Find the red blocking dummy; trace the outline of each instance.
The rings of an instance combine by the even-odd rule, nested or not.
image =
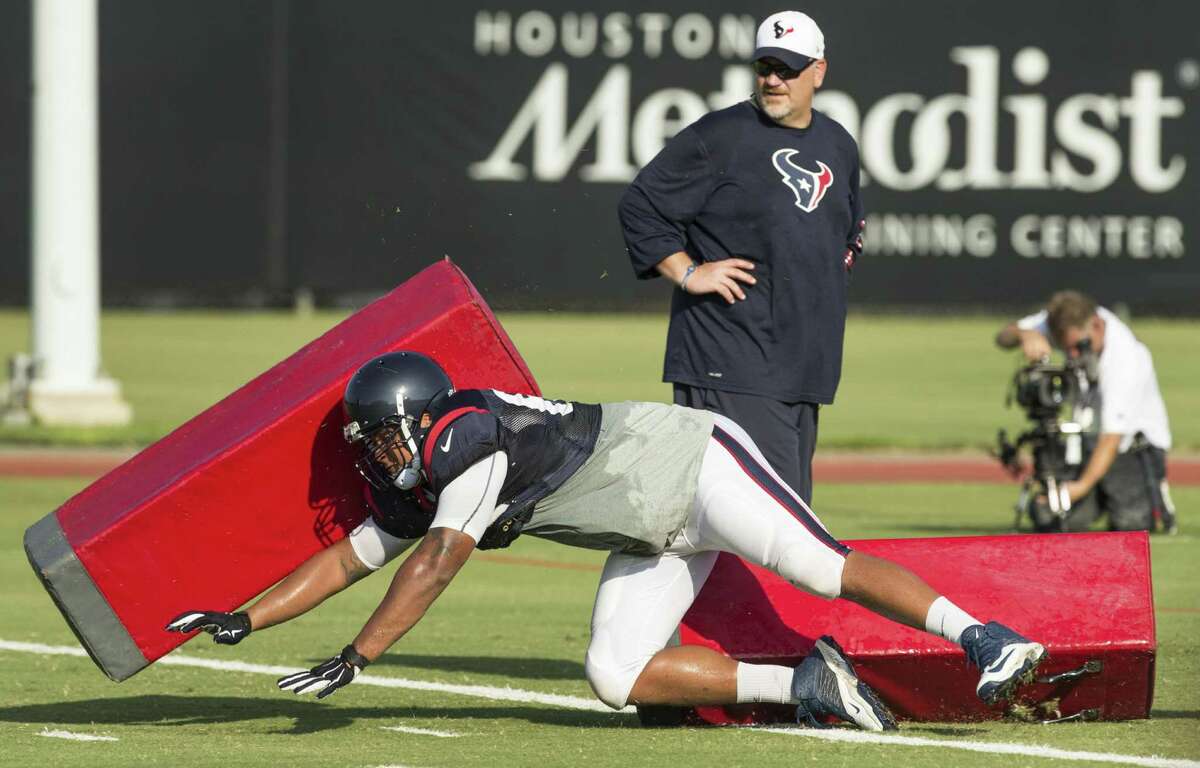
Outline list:
[[[26,531],[25,546],[32,566],[85,648],[104,672],[114,680],[124,680],[188,639],[162,629],[174,615],[191,608],[234,610],[294,569],[312,554],[346,535],[365,515],[361,481],[342,435],[341,397],[347,380],[362,363],[374,356],[401,348],[422,352],[438,360],[458,388],[486,387],[538,395],[534,378],[480,295],[461,270],[447,260],[434,264],[93,483]]]
[[[1039,678],[1062,677],[1023,688],[1013,703],[987,707],[974,694],[979,671],[969,667],[961,649],[946,640],[892,622],[845,600],[825,601],[802,592],[775,575],[723,553],[680,629],[681,643],[708,646],[744,661],[794,666],[809,652],[818,636],[832,634],[851,659],[861,678],[875,689],[900,719],[932,721],[968,721],[1008,717],[1044,721],[1066,718],[1112,720],[1148,717],[1153,693],[1156,645],[1148,538],[1141,532],[872,540],[845,542],[855,550],[891,559],[913,570],[940,592],[982,621],[996,620],[1045,645],[1049,655],[1037,673]],[[692,710],[646,710],[643,720],[717,724],[791,721],[795,707],[770,706],[703,707]]]

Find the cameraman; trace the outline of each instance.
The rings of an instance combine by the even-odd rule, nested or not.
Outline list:
[[[1166,452],[1171,446],[1171,437],[1165,406],[1160,393],[1149,350],[1120,319],[1086,295],[1070,290],[1054,293],[1044,310],[1003,327],[996,337],[996,344],[1005,350],[1020,346],[1027,360],[1034,362],[1049,358],[1052,344],[1074,360],[1085,354],[1096,354],[1100,403],[1099,438],[1080,476],[1060,486],[1060,496],[1065,508],[1074,507],[1068,521],[1072,530],[1085,530],[1101,511],[1108,512],[1110,530],[1154,530],[1157,515],[1168,534],[1176,531],[1175,515],[1166,481]]]

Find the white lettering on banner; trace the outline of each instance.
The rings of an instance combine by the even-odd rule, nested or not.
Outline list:
[[[1011,229],[1010,240],[1013,250],[1026,259],[1093,258],[1115,258],[1126,257],[1139,260],[1154,258],[1182,258],[1184,254],[1184,225],[1178,218],[1167,216],[1069,216],[1028,214],[1015,219]]]
[[[913,141],[932,140],[945,143],[948,153],[950,117],[955,111],[966,119],[966,163],[963,169],[947,170],[938,175],[937,184],[939,189],[954,191],[969,187],[976,189],[995,189],[1005,185],[1005,175],[996,167],[999,119],[999,53],[997,49],[986,47],[964,47],[951,49],[951,60],[966,67],[968,75],[966,95],[948,94],[932,100],[917,120],[917,124],[928,123],[922,136],[918,137],[918,128],[914,126]]]
[[[511,43],[511,17],[508,13],[502,12],[491,13],[486,11],[480,11],[476,13],[475,24],[474,46],[477,55],[505,55],[510,51]]]
[[[628,162],[629,96],[629,69],[624,65],[613,65],[571,128],[567,131],[567,68],[561,64],[553,64],[548,67],[488,158],[469,167],[468,172],[473,179],[517,181],[526,178],[526,168],[512,160],[528,134],[533,133],[533,178],[542,181],[557,181],[564,177],[590,136],[596,133],[595,162],[580,169],[580,177],[586,181],[626,182],[632,179],[637,169]]]
[[[598,13],[568,11],[556,22],[553,16],[541,10],[518,12],[480,10],[475,15],[475,52],[479,55],[505,56],[514,52],[535,58],[545,56],[557,45],[568,55],[578,58],[593,55],[598,45],[605,56],[616,59],[631,55],[635,46],[635,32],[641,43],[640,50],[647,58],[659,58],[671,51],[685,59],[694,60],[706,57],[715,50],[718,56],[726,60],[747,61],[752,54],[757,21],[753,16],[745,14],[722,14],[714,21],[703,13],[689,12],[674,18],[667,13],[645,12],[632,16],[626,12]]]
[[[1180,98],[1162,98],[1162,75],[1152,71],[1139,71],[1133,75],[1131,83],[1131,96],[1121,100],[1122,113],[1130,119],[1131,173],[1139,186],[1146,191],[1158,193],[1168,191],[1181,181],[1186,168],[1186,159],[1177,155],[1171,158],[1168,167],[1164,168],[1158,163],[1162,153],[1161,142],[1161,121],[1165,118],[1180,118],[1184,112],[1184,104]]]
[[[1093,193],[1110,187],[1119,177],[1123,160],[1119,134],[1122,116],[1129,120],[1129,172],[1136,185],[1144,191],[1161,194],[1177,186],[1186,171],[1186,158],[1176,155],[1161,166],[1163,120],[1182,117],[1185,108],[1182,99],[1162,96],[1162,75],[1155,71],[1137,71],[1131,76],[1129,97],[1083,93],[1065,99],[1053,115],[1053,134],[1060,147],[1048,155],[1045,137],[1049,110],[1046,98],[1036,94],[999,97],[999,51],[992,46],[951,48],[950,59],[967,70],[966,94],[945,94],[928,100],[916,92],[887,95],[867,110],[858,133],[858,123],[842,122],[854,135],[861,135],[864,170],[879,184],[895,190],[914,190],[934,185],[939,189],[1059,189]],[[1043,50],[1026,47],[1014,57],[1013,68],[1018,80],[1026,84],[1039,84],[1048,71],[1050,61]],[[1007,172],[998,169],[998,133],[1001,106],[1014,118],[1013,171]],[[957,113],[966,123],[966,162],[961,169],[946,168],[952,149],[950,119]],[[914,115],[909,141],[912,164],[907,170],[899,168],[895,155],[899,117],[906,113]],[[1076,158],[1083,160],[1090,171],[1079,171]],[[815,105],[821,109],[823,93],[818,93]]]
[[[683,58],[695,60],[707,56],[712,48],[714,40],[714,30],[709,20],[704,15],[696,13],[689,13],[679,17],[672,30],[672,41],[675,49]]]
[[[643,34],[643,53],[649,58],[657,58],[662,55],[662,43],[664,31],[669,27],[670,17],[662,13],[643,13],[636,17],[637,25]]]
[[[939,137],[937,143],[921,144],[918,139],[927,131],[917,129],[915,123],[911,138],[913,165],[907,172],[900,169],[894,154],[894,137],[899,116],[905,113],[919,114],[924,104],[924,98],[915,93],[898,93],[882,99],[871,109],[861,125],[862,161],[873,179],[886,187],[899,190],[914,190],[929,185],[948,161],[950,146],[948,134]],[[820,102],[814,99],[814,105],[820,110]],[[853,133],[851,126],[845,126]]]
[[[1025,214],[1017,217],[1009,229],[1009,241],[1014,253],[1025,259],[1101,258],[1108,259],[1179,259],[1185,255],[1184,223],[1172,216],[1064,215]],[[867,256],[935,257],[960,257],[989,258],[997,252],[996,219],[990,214],[961,215],[951,214],[902,214],[885,212],[868,214],[866,230],[869,234]]]
[[[753,53],[755,46],[756,23],[753,17],[745,16],[723,15],[718,22],[718,53],[722,58],[746,61]]]
[[[591,55],[597,46],[598,34],[598,20],[594,14],[580,14],[569,12],[564,14],[562,22],[562,48],[570,55],[577,58],[581,58]]]
[[[1092,164],[1094,170],[1089,174],[1078,173],[1075,169],[1068,154],[1061,150],[1054,153],[1051,164],[1052,179],[1060,186],[1076,191],[1093,192],[1107,188],[1120,175],[1121,149],[1117,141],[1104,130],[1094,127],[1083,119],[1086,114],[1093,114],[1106,130],[1116,130],[1119,125],[1119,115],[1115,97],[1107,97],[1091,94],[1081,94],[1065,100],[1054,117],[1055,134],[1064,147]]]
[[[1043,159],[1046,155],[1045,126],[1047,122],[1047,104],[1045,98],[1037,94],[1006,96],[1001,103],[1014,118],[1014,169],[1010,178],[1013,188],[1048,188],[1050,184],[1049,172],[1044,166]],[[1049,57],[1041,49],[1030,47],[1017,52],[1013,60],[1013,71],[1018,81],[1027,86],[1039,85],[1049,72]]]
[[[549,14],[539,11],[531,11],[521,15],[517,20],[514,31],[514,37],[517,49],[529,57],[540,57],[546,55],[553,49],[555,44],[556,28],[554,20]]]
[[[1148,69],[1131,74],[1128,95],[1081,93],[1067,96],[1055,107],[1040,93],[1000,94],[1002,56],[993,46],[962,46],[949,49],[949,60],[966,71],[965,91],[931,96],[909,91],[889,94],[863,109],[850,93],[833,90],[818,91],[814,103],[860,139],[864,183],[907,192],[932,187],[942,191],[1036,189],[1097,193],[1116,184],[1126,166],[1131,180],[1142,191],[1158,194],[1175,189],[1185,177],[1188,159],[1163,147],[1164,121],[1182,118],[1186,108],[1181,97],[1163,95],[1163,75]],[[567,112],[569,74],[565,64],[554,62],[547,67],[487,158],[468,167],[470,178],[493,181],[559,181],[570,173],[583,147],[594,137],[594,161],[578,168],[579,179],[591,182],[625,183],[660,150],[665,141],[708,109],[720,109],[743,99],[753,90],[753,74],[743,63],[723,67],[721,90],[705,96],[683,88],[665,88],[650,95],[639,105],[631,104],[632,65],[616,64],[609,69],[569,128]],[[479,55],[507,55],[510,51],[543,58],[558,45],[575,59],[598,53],[617,59],[632,55],[640,37],[641,51],[648,59],[666,55],[668,43],[681,58],[747,58],[753,46],[753,18],[723,15],[715,26],[704,14],[686,13],[675,19],[664,13],[566,13],[558,20],[542,11],[511,12],[477,12],[474,47]],[[1050,57],[1040,48],[1028,47],[1014,54],[1011,65],[1018,84],[1038,87],[1050,72]],[[1000,130],[1011,124],[1011,168],[1002,168]],[[515,159],[532,134],[530,167]],[[895,147],[906,140],[910,159],[903,168]],[[958,124],[962,125],[963,152],[954,152]],[[963,156],[962,167],[950,167],[954,156]]]
[[[649,95],[630,119],[630,69],[624,64],[613,64],[569,130],[567,114],[568,70],[564,64],[549,65],[487,159],[470,165],[467,172],[473,180],[518,181],[525,179],[529,170],[514,159],[532,133],[532,176],[537,181],[558,181],[565,177],[589,138],[595,133],[594,162],[579,168],[580,179],[595,182],[629,182],[639,167],[654,157],[669,137],[704,114],[707,109],[723,107],[742,99],[752,88],[752,73],[746,66],[727,67],[721,91],[711,94],[707,103],[698,95],[684,89],[664,89]],[[629,148],[633,147],[634,163],[629,162]]]
[[[1037,94],[1006,96],[1002,104],[1014,116],[1015,126],[1014,168],[1011,178],[1013,188],[1050,188],[1051,177],[1044,163],[1047,151],[1046,144],[1047,103],[1045,98]],[[1013,73],[1023,85],[1032,86],[1040,84],[1048,74],[1050,65],[1049,58],[1041,49],[1030,47],[1018,51],[1013,60]]]
[[[868,255],[937,256],[988,258],[994,254],[996,249],[995,218],[989,214],[962,215],[874,213],[867,216]]]
[[[603,47],[604,54],[610,58],[620,58],[629,54],[633,47],[633,39],[631,31],[632,25],[632,18],[627,13],[613,13],[606,16],[603,22],[603,28],[605,40]]]

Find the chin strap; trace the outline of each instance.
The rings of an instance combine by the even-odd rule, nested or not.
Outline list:
[[[400,389],[396,394],[396,400],[397,410],[400,417],[399,429],[405,445],[411,457],[393,481],[393,485],[401,490],[410,490],[420,483],[423,478],[420,456],[410,425],[414,417],[409,416],[406,412],[404,401],[404,390]]]

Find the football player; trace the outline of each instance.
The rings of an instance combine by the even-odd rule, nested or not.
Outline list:
[[[852,550],[833,537],[796,493],[781,481],[743,429],[722,415],[672,405],[630,402],[594,405],[486,390],[455,390],[447,374],[430,358],[415,352],[396,352],[372,359],[355,373],[345,389],[345,438],[362,449],[357,466],[370,485],[371,516],[346,538],[313,556],[244,612],[186,611],[167,624],[168,631],[210,631],[217,643],[232,644],[257,631],[300,615],[420,542],[396,572],[386,596],[352,642],[324,663],[278,680],[280,689],[326,697],[347,684],[414,626],[475,550],[504,547],[523,534],[609,551],[596,598],[585,670],[596,696],[615,709],[629,705],[714,705],[747,702],[792,703],[800,720],[816,725],[832,716],[872,731],[895,729],[895,719],[875,693],[859,679],[835,640],[824,636],[798,667],[739,662],[705,647],[667,645],[723,550],[773,571],[798,587],[828,599],[847,598],[890,618],[960,644],[982,673],[976,692],[988,704],[1010,696],[1044,658],[1044,648],[994,621],[983,625],[902,566]]]

